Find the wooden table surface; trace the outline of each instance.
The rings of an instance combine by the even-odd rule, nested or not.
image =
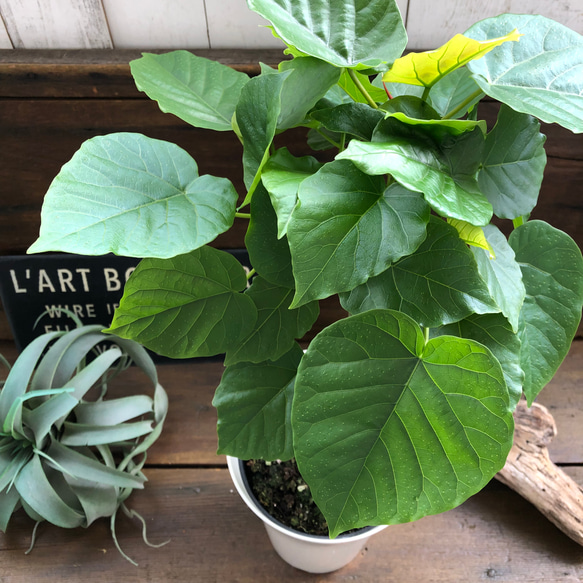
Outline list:
[[[149,480],[144,490],[134,492],[128,504],[147,520],[149,538],[154,544],[169,540],[168,545],[154,550],[143,543],[139,524],[122,516],[118,520],[118,539],[125,552],[140,564],[136,568],[120,556],[112,542],[107,521],[101,520],[87,529],[64,530],[44,523],[39,527],[34,550],[26,556],[34,523],[21,511],[12,518],[7,535],[0,535],[0,583],[15,583],[76,581],[91,582],[274,582],[326,582],[469,583],[482,581],[527,582],[583,581],[583,549],[560,532],[532,506],[496,480],[457,509],[413,523],[391,527],[372,538],[359,557],[348,566],[329,575],[309,575],[286,565],[273,551],[261,522],[246,508],[233,488],[223,457],[216,456],[215,413],[210,401],[222,370],[221,362],[189,362],[159,365],[160,380],[170,396],[170,408],[164,432],[151,451],[145,471]],[[551,458],[583,485],[583,393],[579,387],[583,374],[583,342],[576,341],[554,381],[544,390],[539,401],[553,412],[560,432],[550,446]],[[128,371],[119,393],[137,391],[142,380],[140,371]],[[14,350],[5,344],[3,349],[14,357]]]

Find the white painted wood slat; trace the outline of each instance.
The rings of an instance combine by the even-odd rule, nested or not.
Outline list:
[[[45,48],[68,49],[112,48],[111,40],[100,0],[0,0],[0,12],[14,48],[37,49]]]
[[[441,45],[458,33],[462,33],[477,21],[504,13],[539,14],[553,19],[583,34],[583,0],[456,0],[439,1],[433,0],[409,0],[409,16],[408,20],[409,48],[414,49],[433,49]]]
[[[270,23],[249,9],[245,0],[205,0],[208,22],[210,44],[211,48],[247,48],[251,49],[262,48],[284,48],[285,46],[280,40],[274,37],[269,29],[264,27]]]
[[[115,48],[157,49],[164,48],[209,48],[204,0],[102,0],[114,45]]]
[[[0,17],[0,49],[12,49],[13,47],[9,36],[3,21]]]

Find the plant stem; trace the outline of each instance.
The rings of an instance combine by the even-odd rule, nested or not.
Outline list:
[[[444,116],[441,118],[445,120],[450,119],[460,111],[466,107],[474,100],[482,94],[482,90],[478,89],[460,104],[453,109]]]
[[[429,338],[430,328],[428,327],[424,327],[423,329],[424,335],[425,343],[426,345],[429,341]]]
[[[355,70],[349,68],[348,73],[351,78],[361,93],[365,98],[369,105],[375,109],[378,109],[378,106],[362,84],[360,80],[357,75]]]
[[[249,213],[235,212],[235,217],[238,218],[249,219],[251,218],[251,214]]]
[[[523,215],[513,219],[513,227],[516,228],[520,227],[522,225],[528,221],[529,215]]]
[[[319,129],[314,130],[327,141],[339,150],[341,150],[341,144],[333,140],[324,133]]]
[[[248,281],[255,275],[256,271],[253,267],[246,275],[247,281]]]
[[[427,98],[428,98],[431,87],[426,86],[424,90],[421,98],[423,102],[427,102]]]

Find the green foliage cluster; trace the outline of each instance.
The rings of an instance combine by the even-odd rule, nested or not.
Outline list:
[[[236,133],[243,146],[242,169],[246,191],[239,207],[234,186],[224,178],[199,174],[196,162],[177,146],[129,132],[89,139],[55,178],[43,204],[41,236],[30,251],[58,250],[90,254],[111,252],[144,258],[128,282],[109,332],[138,341],[164,355],[179,358],[226,354],[226,369],[216,395],[220,452],[243,458],[287,459],[294,456],[334,535],[358,526],[399,523],[450,509],[481,489],[503,465],[512,443],[514,408],[523,392],[530,403],[561,365],[576,331],[583,301],[583,259],[574,241],[545,222],[527,220],[537,201],[546,160],[539,119],[583,132],[583,37],[541,16],[503,15],[480,22],[439,50],[404,61],[400,59],[408,39],[395,0],[248,0],[249,7],[269,20],[293,57],[252,77],[184,51],[144,56],[130,64],[137,86],[167,111],[198,127]],[[229,254],[207,245],[237,220],[249,221],[246,244],[255,275],[249,288],[244,268]],[[318,300],[337,294],[350,316],[322,330],[304,354],[297,343],[318,317]],[[273,138],[297,126],[305,128],[314,156],[296,157],[284,147],[276,149]],[[491,132],[478,117],[480,100],[486,95],[502,103],[497,123]],[[508,239],[492,221],[493,217],[507,220],[512,233]]]
[[[27,346],[11,368],[0,393],[0,530],[5,532],[14,511],[22,507],[37,524],[46,521],[63,528],[87,527],[99,518],[109,517],[112,536],[120,553],[133,563],[119,547],[115,530],[116,516],[119,510],[131,517],[142,517],[126,507],[126,501],[134,489],[143,489],[146,478],[142,472],[146,451],[161,433],[168,406],[167,395],[157,379],[156,367],[144,348],[134,341],[103,334],[99,325],[81,326],[69,332],[54,332],[41,335]],[[144,394],[108,399],[108,384],[132,362],[144,371],[154,387],[153,397]]]

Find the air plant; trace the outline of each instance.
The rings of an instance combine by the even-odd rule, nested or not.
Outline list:
[[[167,394],[158,382],[155,365],[145,350],[138,343],[102,333],[102,325],[79,326],[71,331],[42,334],[27,346],[13,365],[0,391],[0,529],[5,533],[12,514],[21,507],[36,523],[29,552],[34,544],[36,529],[42,520],[64,528],[87,527],[99,518],[109,517],[113,542],[124,557],[135,564],[120,548],[116,535],[115,524],[118,511],[142,521],[144,540],[147,544],[144,519],[126,506],[126,501],[134,489],[143,489],[146,478],[142,471],[148,449],[161,433],[168,406]],[[133,363],[144,371],[154,386],[154,396],[136,395],[118,398],[106,398],[110,381]]]

